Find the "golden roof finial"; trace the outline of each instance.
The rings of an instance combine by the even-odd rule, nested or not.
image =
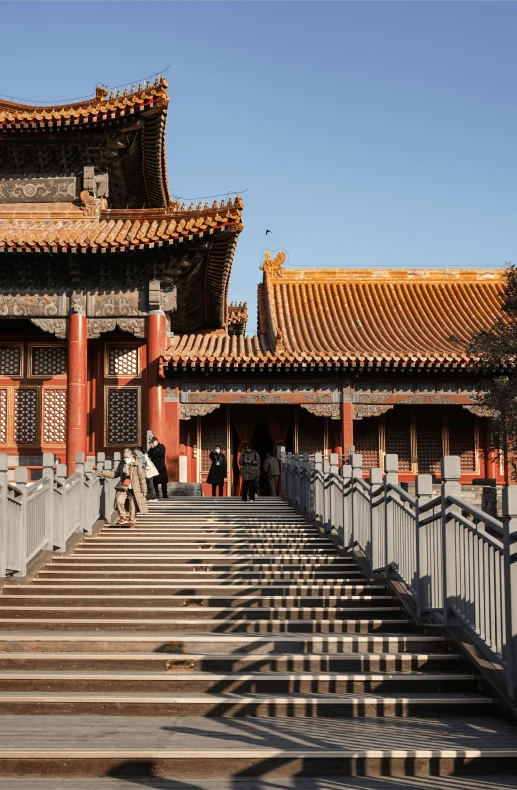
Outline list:
[[[283,251],[278,252],[275,258],[271,259],[271,253],[267,250],[265,253],[264,261],[260,268],[267,275],[274,277],[284,277],[284,272],[282,267],[286,259],[286,253],[282,252]]]
[[[97,86],[96,89],[96,99],[100,101],[105,100],[108,95],[108,90],[107,90],[101,86]]]

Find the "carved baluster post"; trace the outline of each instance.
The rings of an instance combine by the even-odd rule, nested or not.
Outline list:
[[[55,461],[53,453],[43,453],[43,468],[42,477],[47,479],[48,491],[46,496],[45,519],[45,533],[47,538],[47,542],[45,548],[52,551],[54,544],[54,463]]]
[[[503,509],[503,515],[504,575],[504,591],[506,626],[506,638],[505,653],[507,688],[508,693],[513,700],[517,699],[517,551],[517,485],[503,487],[502,505]]]
[[[371,566],[372,570],[380,569],[382,562],[381,558],[384,552],[384,537],[381,533],[380,526],[380,509],[382,506],[383,489],[382,491],[383,479],[382,468],[372,468],[370,471],[370,483],[371,487],[370,494],[370,552]]]
[[[385,554],[386,574],[389,575],[389,565],[394,562],[395,558],[394,542],[395,538],[395,513],[392,498],[396,495],[388,489],[392,485],[398,485],[398,455],[394,454],[386,454],[385,459],[385,477],[384,481],[385,487]]]
[[[0,456],[0,577],[4,577],[6,572],[6,564],[7,528],[7,505],[8,455],[2,453]]]
[[[428,525],[421,526],[420,521],[430,514],[426,513],[420,515],[420,508],[432,499],[432,474],[419,474],[416,478],[416,495],[417,499],[416,512],[416,565],[417,583],[416,588],[418,592],[417,597],[417,609],[418,617],[422,616],[423,612],[431,607],[431,601],[439,592],[433,588],[436,580],[431,577],[432,568],[437,567],[441,559],[435,556],[431,566],[430,559],[430,553],[435,542],[430,539],[430,529]]]
[[[75,312],[81,309],[77,303],[69,315],[67,393],[67,467],[70,475],[75,471],[76,453],[86,452],[87,438],[88,397],[87,366],[87,319],[84,312]]]
[[[453,496],[457,498],[461,498],[461,487],[459,481],[461,473],[460,456],[444,456],[441,461],[441,475],[442,479],[441,494],[442,526],[442,557],[444,625],[452,625],[454,621],[454,615],[450,610],[456,603],[458,594],[456,570],[457,555],[456,536],[457,529],[454,514],[459,512],[459,507],[449,502],[448,497]]]

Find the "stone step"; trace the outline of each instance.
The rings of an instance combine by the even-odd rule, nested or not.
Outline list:
[[[357,609],[399,609],[389,595],[377,595],[309,596],[284,596],[280,595],[265,597],[257,594],[248,596],[200,595],[192,595],[184,593],[180,596],[157,592],[153,594],[143,595],[140,587],[131,595],[107,588],[102,591],[96,591],[88,594],[80,591],[74,593],[48,594],[44,591],[39,595],[32,590],[30,594],[3,595],[0,599],[0,604],[10,607],[15,606],[26,609],[38,606],[56,606],[57,601],[63,607],[81,606],[108,607],[135,606],[181,607],[185,609],[207,608],[211,610],[231,609],[232,613],[243,608],[250,609],[259,613],[270,608],[290,611],[308,608],[327,611]]]
[[[339,655],[420,653],[427,652],[448,654],[446,643],[443,635],[405,633],[331,634],[289,633],[260,635],[247,633],[188,633],[179,630],[172,635],[154,632],[146,633],[131,631],[117,632],[106,630],[97,633],[93,627],[73,630],[56,629],[49,632],[39,629],[40,623],[36,622],[32,629],[13,630],[13,624],[10,620],[0,631],[0,653],[27,651],[31,653],[61,652],[76,653],[98,652],[107,653],[146,653],[196,655],[233,654],[263,656],[293,654],[302,656]]]
[[[144,546],[127,544],[106,545],[102,542],[96,545],[78,546],[73,555],[78,558],[102,556],[120,556],[135,555],[139,557],[152,556],[159,556],[164,557],[175,556],[185,558],[207,555],[235,559],[240,562],[243,558],[270,557],[272,551],[278,550],[278,554],[282,554],[282,547],[271,544],[263,547],[257,546],[236,548],[219,544],[215,546],[209,543],[202,545],[192,542],[188,545],[181,546],[173,544],[164,545],[148,544]],[[328,546],[316,547],[307,544],[297,547],[296,557],[315,556],[319,557],[338,556],[335,550]]]
[[[474,693],[450,693],[428,694],[411,693],[397,694],[287,694],[283,695],[215,693],[210,694],[179,692],[168,695],[164,693],[110,693],[108,699],[105,692],[13,692],[0,692],[0,715],[54,714],[80,715],[106,713],[110,715],[169,716],[244,716],[268,718],[273,717],[304,717],[371,718],[422,716],[453,716],[490,714],[493,709],[493,699]]]
[[[243,606],[237,607],[197,606],[187,599],[182,606],[159,605],[152,601],[150,605],[132,605],[131,601],[118,606],[106,599],[103,605],[92,603],[83,606],[80,602],[67,606],[62,603],[52,605],[43,600],[38,603],[42,605],[18,605],[19,598],[14,599],[16,603],[4,604],[3,596],[0,600],[0,619],[17,618],[36,618],[51,619],[59,616],[65,619],[80,617],[97,618],[121,618],[128,619],[137,618],[182,620],[201,619],[209,621],[228,621],[229,627],[236,622],[249,620],[256,622],[299,622],[336,623],[336,629],[347,620],[356,621],[379,618],[400,619],[406,621],[399,606],[388,600],[384,605],[371,605],[339,607],[253,607]]]
[[[173,571],[163,568],[151,570],[133,569],[129,567],[123,570],[106,568],[96,569],[59,568],[61,569],[48,568],[39,572],[38,578],[46,581],[60,578],[70,580],[74,578],[83,580],[102,579],[142,581],[149,580],[155,582],[161,579],[166,582],[181,581],[189,585],[201,581],[233,584],[238,583],[267,585],[271,583],[288,584],[300,584],[304,582],[312,582],[316,584],[326,581],[330,584],[344,585],[363,582],[364,578],[360,570],[324,569],[314,569],[310,571],[276,571],[258,570],[226,572],[206,569],[206,564],[186,570]]]
[[[120,610],[117,614],[96,610],[95,615],[80,617],[76,611],[72,611],[69,616],[61,610],[53,616],[43,612],[30,616],[30,612],[23,612],[15,616],[4,609],[0,618],[0,636],[2,630],[21,631],[35,628],[46,631],[59,630],[85,631],[83,630],[165,631],[171,633],[182,632],[220,632],[267,634],[288,633],[333,634],[391,632],[405,632],[409,630],[409,622],[401,618],[363,619],[358,618],[338,620],[331,619],[310,620],[225,619],[207,619],[199,617],[182,618],[164,617],[158,613],[153,617],[143,615],[128,617]]]
[[[231,601],[235,599],[248,601],[256,597],[265,601],[284,601],[288,603],[313,599],[328,603],[351,597],[359,599],[377,598],[390,599],[384,585],[371,583],[347,585],[318,585],[290,586],[279,583],[252,586],[244,584],[215,584],[196,582],[195,586],[187,587],[183,583],[173,584],[167,583],[157,584],[153,582],[136,584],[112,582],[107,581],[97,584],[81,580],[70,581],[59,579],[51,583],[41,579],[37,579],[29,585],[6,584],[4,595],[23,599],[30,596],[55,595],[62,599],[74,595],[90,595],[99,596],[110,595],[128,597],[143,597],[152,596],[177,598],[186,596],[203,599],[207,597],[227,601]]]
[[[210,553],[208,559],[197,556],[182,556],[172,555],[164,557],[163,551],[155,553],[138,553],[134,556],[128,556],[125,551],[118,554],[103,554],[92,557],[77,554],[61,557],[57,556],[53,558],[49,564],[49,568],[68,566],[86,569],[97,566],[116,567],[122,565],[133,565],[137,567],[159,567],[178,566],[188,568],[201,564],[220,569],[233,568],[253,568],[263,566],[270,570],[283,569],[299,569],[322,568],[329,566],[358,570],[357,566],[353,560],[342,557],[336,554],[317,556],[302,556],[298,555],[288,556],[279,555],[275,556],[264,555],[228,557]]]
[[[373,693],[392,694],[407,693],[425,695],[469,693],[474,691],[474,675],[449,672],[376,673],[280,672],[250,672],[166,671],[101,671],[97,670],[77,671],[67,670],[56,672],[35,669],[31,671],[23,670],[0,670],[0,693],[11,692],[120,693],[161,693],[165,695],[190,693],[215,694],[290,694],[324,695],[369,694]]]
[[[22,670],[39,670],[60,672],[77,671],[119,671],[148,672],[159,671],[188,673],[195,672],[380,672],[403,674],[413,672],[457,672],[461,663],[458,655],[450,653],[416,653],[306,654],[250,654],[237,652],[229,654],[140,653],[62,652],[5,652],[5,646],[0,653],[0,667],[1,671]]]
[[[515,786],[517,749],[515,728],[491,716],[470,717],[468,722],[451,714],[446,720],[428,715],[424,718],[315,718],[241,719],[237,717],[209,718],[183,717],[174,722],[165,716],[132,717],[91,715],[87,717],[18,715],[4,717],[6,735],[0,755],[0,770],[7,779],[0,779],[1,790],[122,790],[139,787],[160,790],[500,790]],[[483,772],[492,776],[485,783],[476,774]],[[100,784],[86,776],[101,777]],[[68,782],[61,776],[77,777]],[[175,777],[174,782],[161,777]]]

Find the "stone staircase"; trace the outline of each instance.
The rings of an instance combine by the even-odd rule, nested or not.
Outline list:
[[[517,773],[517,731],[512,723],[496,718],[492,699],[479,691],[476,679],[447,646],[442,632],[416,633],[398,604],[381,583],[367,581],[353,557],[344,556],[282,501],[269,499],[256,502],[185,498],[150,505],[150,515],[139,518],[136,530],[108,528],[80,543],[70,555],[56,555],[30,584],[6,583],[0,603],[0,775],[11,776],[13,788],[22,777],[144,777],[179,779],[237,779],[252,776],[394,776]]]

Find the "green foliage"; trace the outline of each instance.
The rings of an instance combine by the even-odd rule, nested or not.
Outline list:
[[[487,411],[490,416],[490,426],[492,437],[490,443],[492,450],[503,448],[509,459],[513,478],[517,480],[517,298],[517,266],[508,263],[505,272],[505,286],[501,317],[490,329],[482,331],[473,337],[466,350],[468,354],[479,358],[481,367],[487,380],[486,391],[478,397],[477,404]]]

